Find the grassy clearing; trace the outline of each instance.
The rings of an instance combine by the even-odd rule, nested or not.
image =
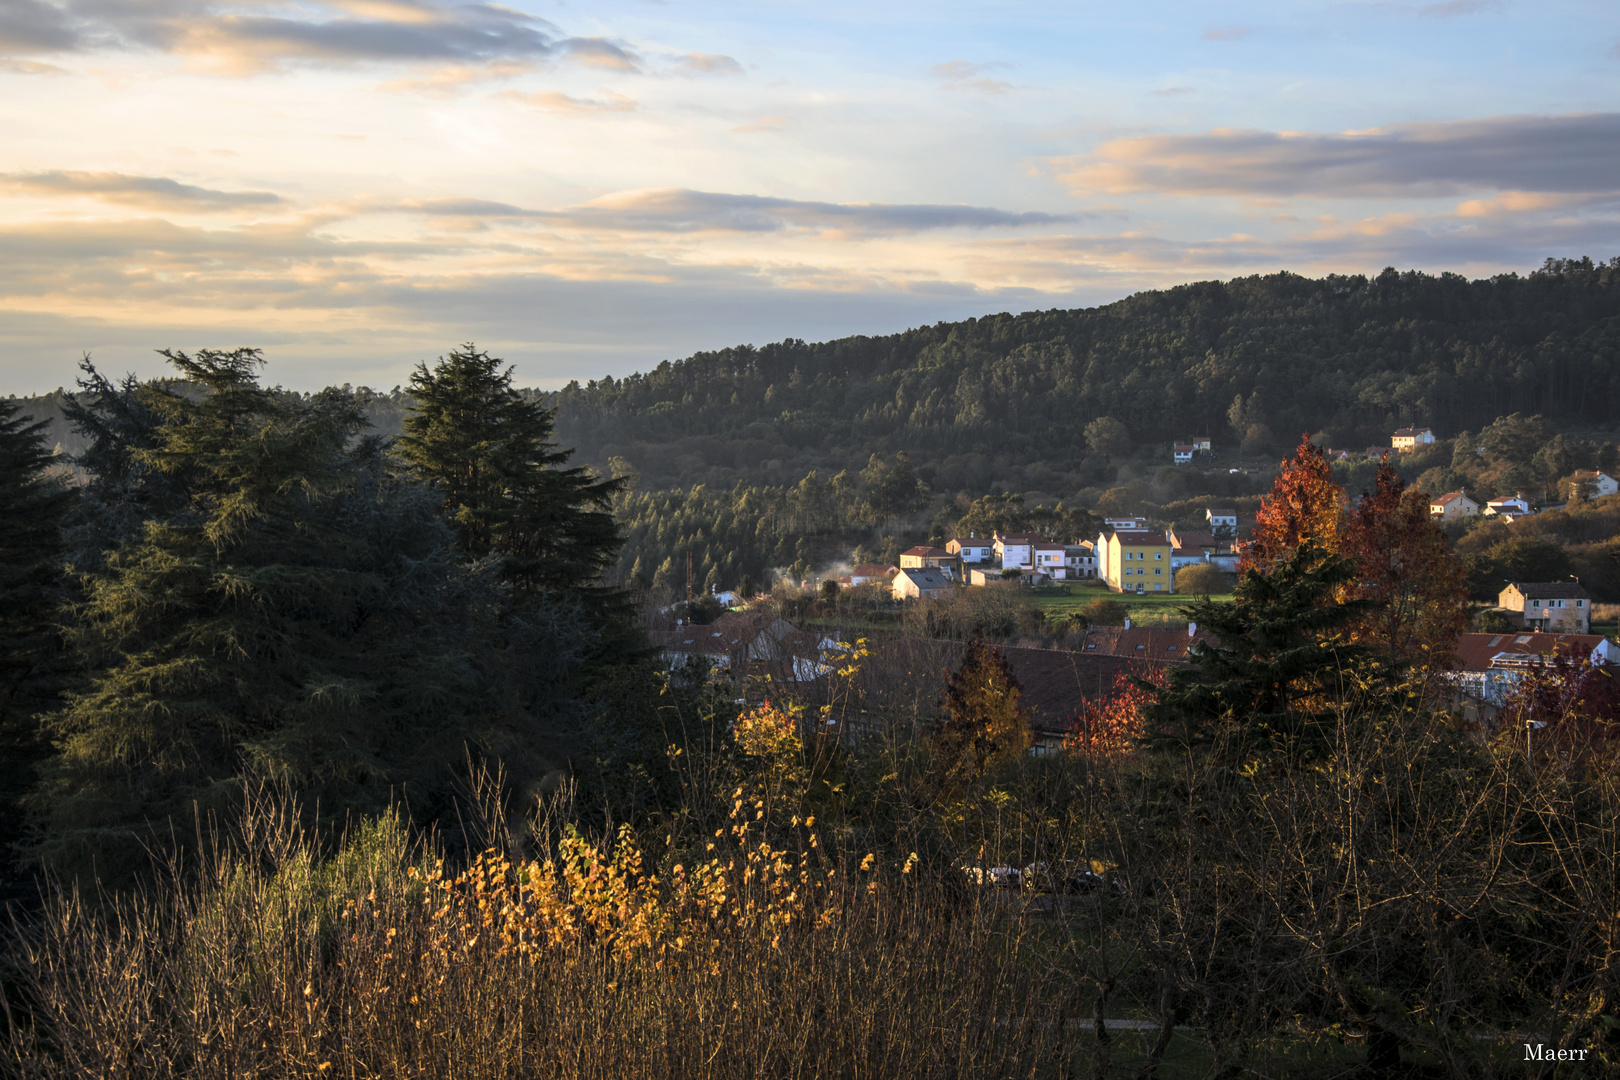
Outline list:
[[[1072,611],[1077,611],[1098,598],[1110,599],[1125,605],[1134,622],[1157,622],[1186,621],[1180,609],[1198,597],[1169,593],[1150,593],[1142,594],[1114,593],[1104,586],[1076,583],[1069,596],[1041,596],[1039,602],[1050,618],[1062,618]],[[1211,596],[1216,601],[1231,601],[1232,595],[1228,593]]]

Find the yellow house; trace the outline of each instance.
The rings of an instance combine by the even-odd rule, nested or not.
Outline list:
[[[1113,591],[1138,593],[1173,592],[1172,580],[1171,546],[1164,534],[1145,530],[1130,530],[1101,535],[1098,544],[1099,574]]]

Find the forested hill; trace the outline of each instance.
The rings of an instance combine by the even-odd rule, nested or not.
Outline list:
[[[1479,280],[1414,272],[1312,279],[1287,272],[1141,293],[1099,308],[994,315],[889,334],[810,344],[795,340],[702,353],[630,377],[571,384],[549,398],[559,407],[558,435],[591,463],[621,457],[647,487],[725,482],[743,476],[766,482],[794,481],[808,467],[859,467],[873,451],[907,450],[936,489],[985,490],[1007,470],[1042,461],[1084,473],[1086,423],[1104,415],[1123,421],[1133,442],[1167,442],[1201,433],[1230,446],[1260,424],[1289,444],[1299,431],[1330,431],[1335,442],[1385,442],[1390,427],[1418,423],[1448,435],[1512,412],[1539,413],[1582,427],[1611,427],[1620,386],[1620,261],[1551,260],[1538,272]]]

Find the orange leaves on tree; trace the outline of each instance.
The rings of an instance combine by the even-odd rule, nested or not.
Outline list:
[[[1123,671],[1116,675],[1108,695],[1100,699],[1088,700],[1071,719],[1063,743],[1064,751],[1095,757],[1111,757],[1127,755],[1134,751],[1147,730],[1148,708],[1156,701],[1158,688],[1165,684],[1166,673],[1163,667],[1155,667],[1145,675],[1135,677]]]
[[[1252,568],[1264,572],[1277,562],[1290,556],[1309,540],[1327,555],[1340,552],[1345,519],[1345,500],[1342,488],[1334,481],[1331,468],[1320,448],[1311,444],[1307,435],[1302,438],[1293,458],[1282,463],[1280,473],[1270,493],[1263,498],[1251,541],[1244,547],[1239,569],[1240,574]]]

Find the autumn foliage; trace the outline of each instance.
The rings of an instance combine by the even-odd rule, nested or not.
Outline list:
[[[948,677],[942,708],[944,716],[932,739],[941,778],[946,786],[977,778],[989,769],[1020,758],[1032,743],[1032,734],[1026,712],[1020,703],[1022,690],[1001,653],[977,639],[969,644],[959,669]]]
[[[1528,730],[1534,750],[1556,752],[1565,764],[1576,767],[1600,761],[1612,765],[1620,748],[1620,679],[1610,667],[1597,665],[1582,658],[1562,653],[1519,673],[1498,717],[1497,729],[1502,739],[1523,741]]]
[[[1251,541],[1244,546],[1239,568],[1240,575],[1250,569],[1264,570],[1295,552],[1307,541],[1313,541],[1326,554],[1339,552],[1345,521],[1345,503],[1343,490],[1334,480],[1331,468],[1320,448],[1311,443],[1307,434],[1302,438],[1293,458],[1281,463],[1281,471],[1270,493],[1262,499]]]
[[[1116,675],[1109,693],[1104,697],[1088,700],[1070,721],[1063,743],[1064,751],[1095,757],[1116,757],[1134,754],[1147,730],[1148,710],[1156,699],[1158,689],[1165,684],[1165,670],[1155,666],[1137,677],[1122,671]]]

